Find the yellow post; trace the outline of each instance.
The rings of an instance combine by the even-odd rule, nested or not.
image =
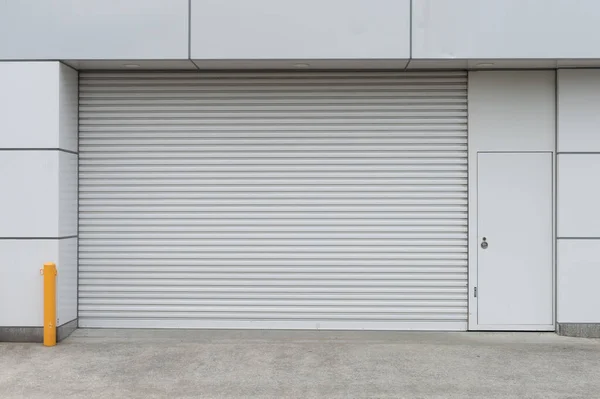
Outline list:
[[[56,281],[57,271],[55,263],[45,263],[42,272],[44,279],[44,315],[43,342],[44,346],[56,346]]]

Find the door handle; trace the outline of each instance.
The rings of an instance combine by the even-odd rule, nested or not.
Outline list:
[[[481,244],[480,244],[482,249],[487,249],[488,247],[488,243],[486,237],[483,237],[482,240]]]

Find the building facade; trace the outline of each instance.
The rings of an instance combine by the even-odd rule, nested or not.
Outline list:
[[[600,184],[593,178],[600,169],[600,55],[594,39],[600,34],[600,4],[592,0],[377,0],[275,1],[211,0],[7,1],[0,5],[0,174],[3,190],[0,211],[1,286],[0,340],[39,340],[43,321],[41,264],[58,263],[58,336],[66,336],[75,328],[204,328],[549,331],[578,336],[600,336],[600,297],[593,289],[600,278]]]

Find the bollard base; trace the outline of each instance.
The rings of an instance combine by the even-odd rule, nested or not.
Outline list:
[[[43,327],[0,327],[0,342],[12,342],[43,343]],[[78,320],[75,319],[58,327],[56,332],[57,334],[57,343],[68,337],[71,333],[77,329],[78,324]]]

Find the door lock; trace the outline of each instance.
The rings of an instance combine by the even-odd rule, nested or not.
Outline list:
[[[483,249],[487,249],[488,247],[488,242],[486,241],[486,237],[483,237],[482,239],[481,248]]]

